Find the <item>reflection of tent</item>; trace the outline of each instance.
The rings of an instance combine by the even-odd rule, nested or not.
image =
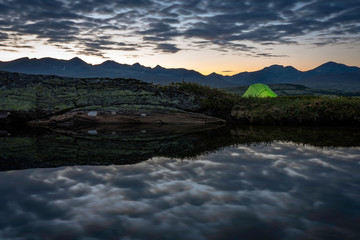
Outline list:
[[[246,92],[243,95],[243,97],[277,97],[278,95],[271,90],[269,86],[265,84],[258,83],[256,84],[250,85]]]

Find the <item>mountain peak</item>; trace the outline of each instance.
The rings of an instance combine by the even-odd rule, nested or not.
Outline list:
[[[28,61],[31,59],[27,57],[23,57],[23,58],[16,59],[11,62],[21,62]]]
[[[296,72],[301,72],[295,68],[291,66],[286,66],[275,64],[276,65],[272,65],[268,67],[266,67],[259,71],[267,72],[271,72],[275,73],[282,72],[289,72],[287,73]]]
[[[346,66],[346,65],[334,62],[335,61],[331,61],[327,62],[319,66],[320,67],[335,67],[342,66]]]
[[[342,73],[349,72],[360,71],[360,68],[356,67],[351,67],[344,64],[338,63],[331,61],[328,62],[323,64],[311,70],[310,71],[310,72],[325,73],[331,73],[335,72]]]
[[[99,65],[106,66],[117,66],[120,64],[116,62],[111,60],[106,60],[108,61],[105,61]]]
[[[136,68],[143,67],[143,66],[139,63],[137,62],[131,65],[134,67],[138,67]]]
[[[157,70],[164,69],[162,66],[158,65],[157,65],[153,68]]]
[[[268,70],[266,71],[270,70],[271,71],[276,70],[280,70],[284,69],[284,66],[282,65],[275,64],[267,67],[265,67],[261,70]]]
[[[345,64],[341,64],[333,61],[329,61],[323,64],[321,65],[343,65]]]
[[[274,64],[272,65],[271,65],[267,68],[284,68],[284,66],[279,64]]]
[[[223,76],[214,72],[213,72],[210,74],[206,76],[210,77],[208,76],[215,77],[221,77]]]
[[[87,63],[78,57],[75,57],[67,61],[72,62],[76,62],[79,63],[77,62],[85,63]]]

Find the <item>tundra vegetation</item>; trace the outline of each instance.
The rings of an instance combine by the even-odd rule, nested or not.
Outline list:
[[[288,96],[281,96],[274,98],[268,98],[242,97],[241,95],[223,90],[215,89],[194,83],[184,82],[172,84],[168,86],[160,86],[161,89],[174,88],[194,95],[199,99],[202,104],[202,112],[218,117],[223,118],[234,124],[250,124],[273,125],[320,125],[324,124],[329,125],[356,125],[360,123],[360,97],[338,96],[310,96],[306,95]]]
[[[83,79],[52,76],[21,74],[16,73],[0,72],[0,123],[8,123],[19,121],[50,125],[48,124],[60,125],[70,128],[78,124],[124,123],[189,124],[193,123],[202,124],[224,124],[223,118],[229,124],[276,125],[358,125],[360,121],[360,97],[332,96],[282,96],[274,98],[245,98],[238,94],[193,83],[187,82],[174,83],[169,85],[156,85],[131,79],[83,78]]]

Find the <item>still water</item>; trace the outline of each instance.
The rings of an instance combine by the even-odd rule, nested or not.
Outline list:
[[[76,133],[42,132],[37,131],[15,132],[3,132],[0,142],[0,240],[76,239],[92,240],[101,239],[260,239],[360,239],[360,145],[358,129],[286,128],[260,128],[217,129],[200,132],[175,129],[97,129],[95,134],[89,130]]]

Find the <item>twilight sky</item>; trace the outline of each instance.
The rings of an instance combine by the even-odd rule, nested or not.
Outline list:
[[[68,59],[77,56],[90,63],[97,64],[109,59],[122,63],[132,64],[138,62],[143,65],[153,67],[159,65],[169,68],[182,67],[196,70],[204,74],[214,72],[231,75],[244,71],[254,71],[273,64],[291,65],[301,70],[308,70],[328,61],[334,61],[360,67],[360,0],[268,0],[140,0],[0,0],[0,62],[27,56],[33,58],[50,57]]]

